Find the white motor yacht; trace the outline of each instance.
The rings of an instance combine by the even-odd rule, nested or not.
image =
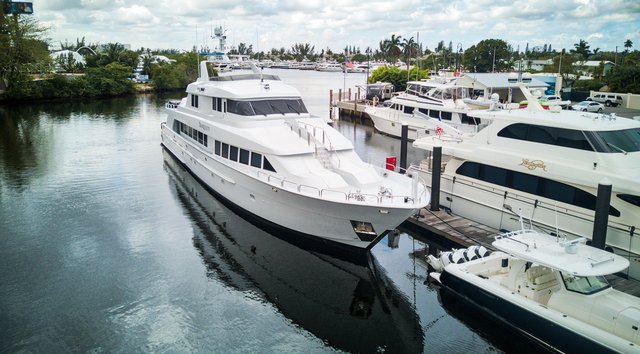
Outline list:
[[[469,113],[469,117],[483,121],[476,134],[463,134],[450,127],[442,130],[441,134],[421,138],[413,142],[414,147],[431,151],[437,146],[442,146],[443,162],[441,180],[440,205],[458,215],[500,230],[515,230],[519,228],[518,213],[531,218],[534,226],[547,232],[555,232],[556,225],[560,225],[559,232],[571,236],[592,236],[598,185],[605,179],[611,182],[612,190],[605,243],[614,251],[630,260],[629,276],[640,280],[640,164],[640,122],[611,115],[561,110],[543,110],[534,98],[526,109],[477,110]],[[430,185],[432,172],[431,161],[427,160],[420,165],[423,178]]]
[[[381,132],[396,137],[400,137],[403,123],[408,125],[408,139],[413,140],[435,133],[436,127],[432,124],[436,121],[443,121],[461,131],[468,133],[476,132],[480,122],[469,117],[468,113],[471,109],[462,101],[473,96],[473,88],[455,85],[451,79],[445,78],[435,78],[430,80],[414,81],[408,81],[407,90],[393,97],[383,105],[368,105],[364,111],[370,116],[376,129]]]
[[[417,210],[428,204],[429,196],[417,173],[402,174],[363,162],[356,153],[351,142],[339,132],[326,124],[325,120],[309,114],[297,90],[281,81],[274,75],[263,75],[254,65],[252,74],[229,74],[209,78],[206,62],[202,62],[200,78],[187,86],[187,96],[180,101],[167,104],[168,118],[162,125],[162,144],[175,156],[219,198],[277,231],[292,232],[300,236],[344,246],[350,249],[369,249],[389,231],[394,229]]]
[[[528,229],[521,229],[517,231],[498,235],[492,245],[501,251],[474,260],[448,263],[441,271],[429,274],[448,290],[477,306],[494,318],[512,327],[516,331],[555,351],[570,353],[640,353],[640,298],[612,289],[605,276],[622,271],[629,266],[628,260],[618,255],[586,245],[583,239],[564,239]]]

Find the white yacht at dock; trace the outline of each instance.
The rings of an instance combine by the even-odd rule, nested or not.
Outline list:
[[[407,82],[407,87],[405,91],[398,94],[382,105],[370,105],[365,108],[365,112],[369,115],[376,129],[381,132],[393,136],[400,137],[403,123],[408,126],[408,139],[413,140],[435,133],[437,126],[433,124],[438,120],[464,133],[475,133],[483,122],[469,115],[473,110],[489,108],[490,105],[517,108],[518,104],[507,104],[512,101],[518,102],[524,98],[517,91],[516,84],[509,81],[511,74],[501,73],[492,73],[484,74],[466,73],[459,76],[434,75],[431,79]],[[527,75],[528,87],[537,88],[546,88],[546,84]]]
[[[530,104],[524,109],[476,110],[468,113],[469,117],[483,122],[476,134],[464,134],[451,127],[442,130],[442,134],[420,138],[413,143],[414,147],[431,151],[437,146],[441,147],[444,161],[441,178],[440,205],[453,213],[500,230],[516,230],[520,228],[517,213],[531,219],[535,228],[555,233],[557,225],[561,235],[590,237],[593,233],[598,184],[605,179],[611,182],[612,190],[606,235],[606,246],[631,262],[628,272],[630,277],[640,280],[640,156],[640,122],[611,115],[562,110],[543,110],[529,92]],[[421,164],[421,172],[427,183],[431,183],[432,168],[430,159]]]
[[[281,82],[277,76],[263,74],[253,65],[254,73],[209,77],[206,62],[202,62],[200,78],[186,87],[187,96],[179,102],[167,104],[168,118],[162,125],[162,144],[215,194],[234,208],[238,208],[273,230],[290,232],[316,240],[328,241],[352,249],[368,249],[389,231],[394,229],[417,210],[428,204],[429,198],[426,188],[416,173],[402,174],[364,163],[356,153],[351,142],[322,119],[309,115],[298,90]]]
[[[444,290],[448,290],[474,304],[494,318],[510,326],[517,332],[555,351],[569,353],[640,353],[640,298],[612,289],[604,276],[623,271],[629,266],[628,260],[618,255],[586,245],[584,239],[566,239],[523,228],[517,231],[498,235],[492,245],[501,251],[479,258],[446,264],[442,269],[436,258],[430,257],[429,263],[440,269],[430,275],[444,286]]]

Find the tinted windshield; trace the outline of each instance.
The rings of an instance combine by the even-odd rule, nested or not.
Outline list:
[[[633,128],[629,129],[612,131],[605,131],[593,132],[601,146],[603,152],[618,153],[635,152],[640,151],[640,128]]]
[[[567,290],[583,294],[592,294],[611,287],[604,276],[593,276],[583,277],[571,275],[572,274],[561,273],[562,275],[563,281]]]
[[[307,109],[301,99],[277,99],[254,101],[239,101],[227,99],[228,108],[227,109],[228,112],[246,116],[257,115],[280,114],[293,113],[298,114],[303,113],[307,113]]]

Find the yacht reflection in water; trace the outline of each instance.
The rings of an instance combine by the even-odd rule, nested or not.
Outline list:
[[[265,299],[277,307],[282,314],[332,347],[351,352],[365,352],[418,353],[423,351],[424,334],[414,308],[385,275],[372,255],[368,253],[368,264],[363,265],[351,262],[298,245],[265,232],[237,215],[216,199],[167,150],[163,149],[165,167],[177,197],[194,223],[194,244],[200,252],[211,275],[229,286],[242,291],[259,289]]]

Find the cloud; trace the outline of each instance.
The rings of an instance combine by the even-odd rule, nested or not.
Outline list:
[[[318,50],[328,47],[337,52],[347,45],[378,48],[378,42],[394,34],[414,38],[420,33],[420,41],[431,49],[440,41],[461,43],[465,49],[483,39],[494,38],[502,39],[515,46],[552,44],[554,48],[570,48],[581,39],[587,39],[591,46],[613,51],[615,44],[627,38],[640,44],[640,0],[610,0],[606,1],[582,0],[569,1],[541,0],[534,2],[522,0],[412,0],[391,2],[387,0],[249,0],[241,2],[218,1],[205,3],[199,0],[48,0],[36,5],[34,10],[38,19],[51,26],[50,37],[56,42],[67,38],[71,40],[85,36],[87,41],[128,43],[134,48],[140,47],[190,49],[197,42],[214,41],[208,38],[212,26],[223,25],[228,31],[228,45],[252,44],[254,49],[289,48],[295,43],[310,43]]]

